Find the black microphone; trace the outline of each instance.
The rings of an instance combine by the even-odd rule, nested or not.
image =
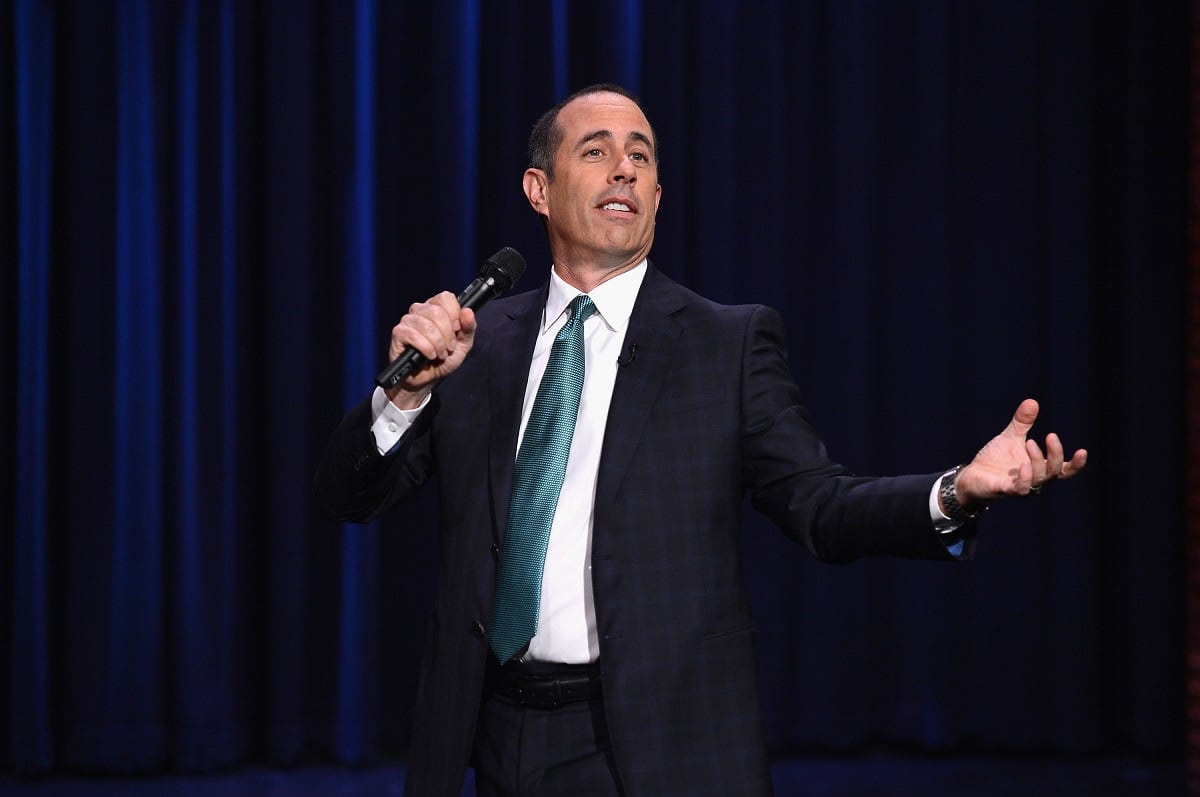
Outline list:
[[[456,298],[462,308],[477,309],[491,299],[504,295],[526,270],[526,263],[521,254],[511,247],[504,247],[485,261],[476,278]],[[390,388],[427,363],[428,359],[415,349],[409,347],[377,376],[376,383],[383,388]]]
[[[627,355],[618,357],[617,362],[617,366],[622,367],[627,366],[633,363],[636,359],[638,347],[638,343],[632,343],[629,349]]]

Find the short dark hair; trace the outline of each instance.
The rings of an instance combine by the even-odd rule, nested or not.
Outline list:
[[[529,167],[544,171],[550,181],[554,180],[553,166],[556,153],[563,140],[564,132],[558,121],[558,116],[563,108],[578,98],[599,93],[614,93],[631,100],[645,116],[645,110],[637,96],[620,85],[609,83],[600,83],[588,86],[571,94],[542,115],[532,129],[528,144]],[[658,160],[658,142],[651,125],[651,135],[654,151],[653,155],[656,165]]]

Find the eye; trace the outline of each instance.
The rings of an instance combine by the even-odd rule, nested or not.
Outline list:
[[[629,157],[633,160],[643,162],[648,162],[649,160],[646,154],[641,152],[632,152]]]
[[[585,157],[599,157],[603,155],[603,151],[599,148],[592,148],[584,152]]]

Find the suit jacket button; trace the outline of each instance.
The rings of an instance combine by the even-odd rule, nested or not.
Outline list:
[[[474,621],[470,630],[474,637],[481,639],[485,636],[485,627],[478,621]]]

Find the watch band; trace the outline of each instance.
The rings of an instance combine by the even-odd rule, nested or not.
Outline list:
[[[939,497],[942,509],[952,521],[963,522],[976,519],[986,510],[987,506],[975,511],[971,511],[962,506],[957,498],[956,483],[958,475],[966,465],[961,464],[943,474],[939,492]]]

